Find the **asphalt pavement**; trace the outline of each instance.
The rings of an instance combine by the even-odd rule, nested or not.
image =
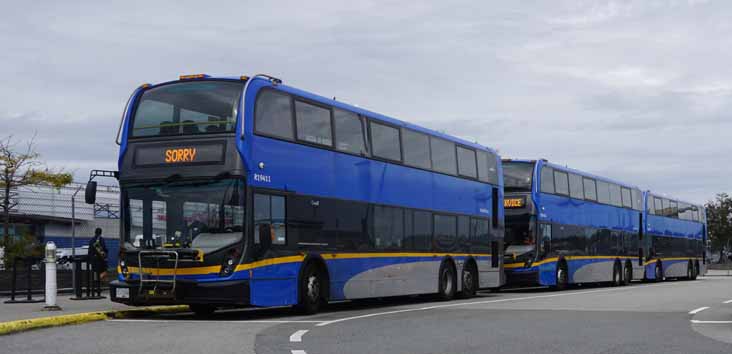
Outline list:
[[[543,289],[530,289],[480,293],[476,298],[446,302],[437,302],[428,297],[407,297],[331,304],[326,312],[313,316],[300,316],[288,308],[232,310],[219,312],[206,318],[198,318],[189,313],[160,315],[120,320],[110,320],[69,327],[43,329],[0,337],[0,347],[11,353],[284,353],[292,354],[349,353],[584,353],[732,353],[732,277],[703,277],[696,281],[675,281],[645,284],[636,283],[627,287],[578,287],[561,293]]]

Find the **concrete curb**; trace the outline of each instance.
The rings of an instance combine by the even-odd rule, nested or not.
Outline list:
[[[182,312],[191,310],[187,305],[180,305],[178,306],[155,306],[138,309],[122,310],[104,311],[80,313],[20,320],[5,322],[0,322],[0,336],[34,329],[61,326],[85,323],[104,320],[111,318],[117,319],[140,315],[158,313]]]

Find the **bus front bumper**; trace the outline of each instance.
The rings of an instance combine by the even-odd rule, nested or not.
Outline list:
[[[170,284],[160,285],[156,288],[150,285],[146,285],[141,290],[139,282],[115,280],[109,283],[111,301],[133,306],[162,305],[195,304],[217,304],[235,306],[250,306],[250,285],[248,280],[236,280],[213,282],[198,282],[194,280],[177,280],[174,287]]]

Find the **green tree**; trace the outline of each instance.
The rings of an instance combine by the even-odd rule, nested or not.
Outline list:
[[[708,231],[709,237],[712,244],[712,248],[720,251],[720,262],[723,262],[723,251],[732,241],[732,198],[724,192],[717,195],[715,200],[710,201],[706,204]]]
[[[31,138],[21,149],[11,135],[0,141],[0,207],[3,217],[3,237],[2,244],[9,248],[11,242],[9,232],[11,220],[11,212],[17,205],[17,189],[24,186],[35,185],[47,185],[59,188],[72,182],[72,177],[70,173],[50,170],[39,160],[40,156],[35,149],[35,137]]]

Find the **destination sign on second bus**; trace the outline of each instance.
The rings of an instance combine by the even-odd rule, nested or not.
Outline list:
[[[525,206],[525,198],[505,198],[504,201],[504,208],[521,208]]]

